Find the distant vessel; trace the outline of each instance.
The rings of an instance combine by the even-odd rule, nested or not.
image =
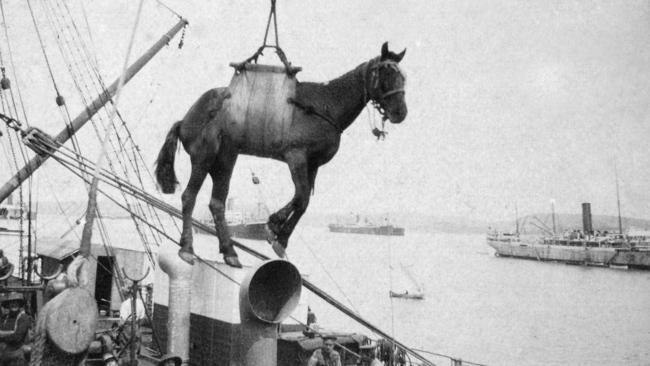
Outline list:
[[[409,279],[413,287],[407,285],[406,288],[411,287],[412,291],[406,290],[398,292],[391,290],[389,292],[389,296],[393,298],[399,298],[417,300],[424,300],[424,292],[423,288],[408,269],[408,268],[401,264],[402,271]],[[393,282],[391,277],[391,287]]]
[[[621,268],[629,268],[650,270],[650,238],[643,236],[632,236],[607,232],[594,231],[592,225],[590,203],[582,203],[583,219],[583,231],[576,230],[562,235],[553,235],[541,238],[522,236],[517,232],[513,233],[507,233],[489,232],[487,236],[487,244],[494,248],[496,256],[529,259],[541,261],[555,261],[573,264]]]
[[[262,202],[258,202],[255,210],[236,209],[234,202],[234,198],[228,198],[226,206],[225,219],[230,233],[233,237],[256,240],[267,240],[266,224],[268,211]],[[212,218],[210,217],[200,221],[212,227],[214,224]],[[201,232],[200,228],[195,230]]]
[[[329,232],[361,234],[379,235],[392,236],[404,236],[405,232],[404,228],[402,227],[395,226],[389,223],[387,218],[384,219],[385,223],[380,225],[374,224],[366,219],[361,222],[359,215],[355,215],[356,219],[354,223],[340,223],[328,224]]]
[[[409,293],[408,291],[397,293],[398,292],[389,291],[389,293],[390,297],[397,298],[413,299],[420,300],[424,299],[424,294],[420,293]]]

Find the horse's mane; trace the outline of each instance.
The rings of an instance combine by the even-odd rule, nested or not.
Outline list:
[[[338,77],[327,82],[298,82],[296,89],[296,99],[301,103],[330,118],[335,117],[336,113],[341,107],[341,101],[364,104],[363,98],[367,98],[367,96],[363,96],[364,90],[364,72],[366,66],[370,61],[359,64],[353,69]],[[351,120],[343,122],[345,124],[351,122],[357,115],[350,116]],[[339,126],[344,129],[347,126]]]
[[[336,78],[326,82],[299,82],[296,89],[297,98],[306,102],[318,102],[325,103],[335,101],[342,96],[349,93],[349,89],[352,84],[358,84],[363,88],[362,84],[363,78],[363,68],[369,62],[364,62],[353,69]],[[317,106],[309,103],[315,107],[325,107],[325,105]]]

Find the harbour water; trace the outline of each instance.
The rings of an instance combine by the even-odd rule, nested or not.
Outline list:
[[[404,237],[332,233],[325,226],[299,226],[292,239],[288,251],[289,259],[314,283],[379,327],[409,346],[488,365],[650,365],[650,271],[608,269],[495,257],[491,248],[486,245],[484,235],[473,235],[414,232],[407,229]],[[369,331],[304,289],[300,304],[303,311],[308,304],[318,316],[318,325],[331,330],[351,330],[370,335]],[[404,291],[405,278],[403,266],[424,286],[425,300],[390,299],[389,290]],[[128,220],[104,220],[111,231],[114,245],[141,247],[134,238],[129,238]],[[195,235],[195,244],[203,247],[207,244],[216,257],[218,249],[216,238],[206,235]],[[242,239],[271,254],[268,245]],[[2,246],[7,254],[12,252],[17,243]],[[448,365],[449,361],[434,358],[438,365]],[[41,235],[46,235],[47,227],[41,227]]]
[[[301,270],[309,273],[310,280],[325,288],[342,301],[352,305],[365,317],[410,346],[490,365],[650,365],[650,272],[589,267],[501,258],[497,258],[486,244],[484,235],[439,234],[407,232],[405,237],[387,237],[329,233],[326,228],[308,228],[299,231],[291,244],[289,255]],[[405,265],[424,286],[426,297],[423,301],[389,299],[388,292],[401,276],[400,265]],[[314,296],[307,295],[303,301],[311,301],[322,326],[333,328],[352,326],[352,321],[325,305],[318,304]],[[333,283],[323,268],[338,282]]]

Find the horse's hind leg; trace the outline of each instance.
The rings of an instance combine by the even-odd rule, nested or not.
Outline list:
[[[193,245],[192,226],[192,215],[197,195],[207,175],[207,171],[202,164],[192,162],[192,166],[191,175],[188,184],[181,197],[182,201],[182,205],[183,227],[180,241],[181,247],[179,251],[179,256],[185,261],[193,265],[194,257]]]
[[[209,206],[215,225],[219,242],[220,253],[223,254],[225,263],[233,267],[240,268],[242,267],[239,261],[231,242],[230,235],[225,219],[225,203],[229,190],[230,180],[237,157],[236,153],[227,152],[223,146],[214,164],[209,172],[213,182],[212,194]]]

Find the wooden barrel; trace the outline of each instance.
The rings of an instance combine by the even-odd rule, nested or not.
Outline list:
[[[287,74],[285,67],[245,63],[247,64],[230,64],[237,68],[229,86],[230,98],[224,102],[223,107],[227,122],[226,127],[236,143],[250,153],[274,151],[282,147],[293,118],[294,106],[287,101],[295,96],[296,82],[295,76]]]
[[[98,317],[98,310],[96,302],[93,296],[86,290],[82,288],[68,288],[50,300],[43,308],[41,312],[46,312],[38,316],[45,315],[45,327],[49,340],[53,343],[61,350],[70,354],[78,354],[85,351],[95,337],[95,333]]]

